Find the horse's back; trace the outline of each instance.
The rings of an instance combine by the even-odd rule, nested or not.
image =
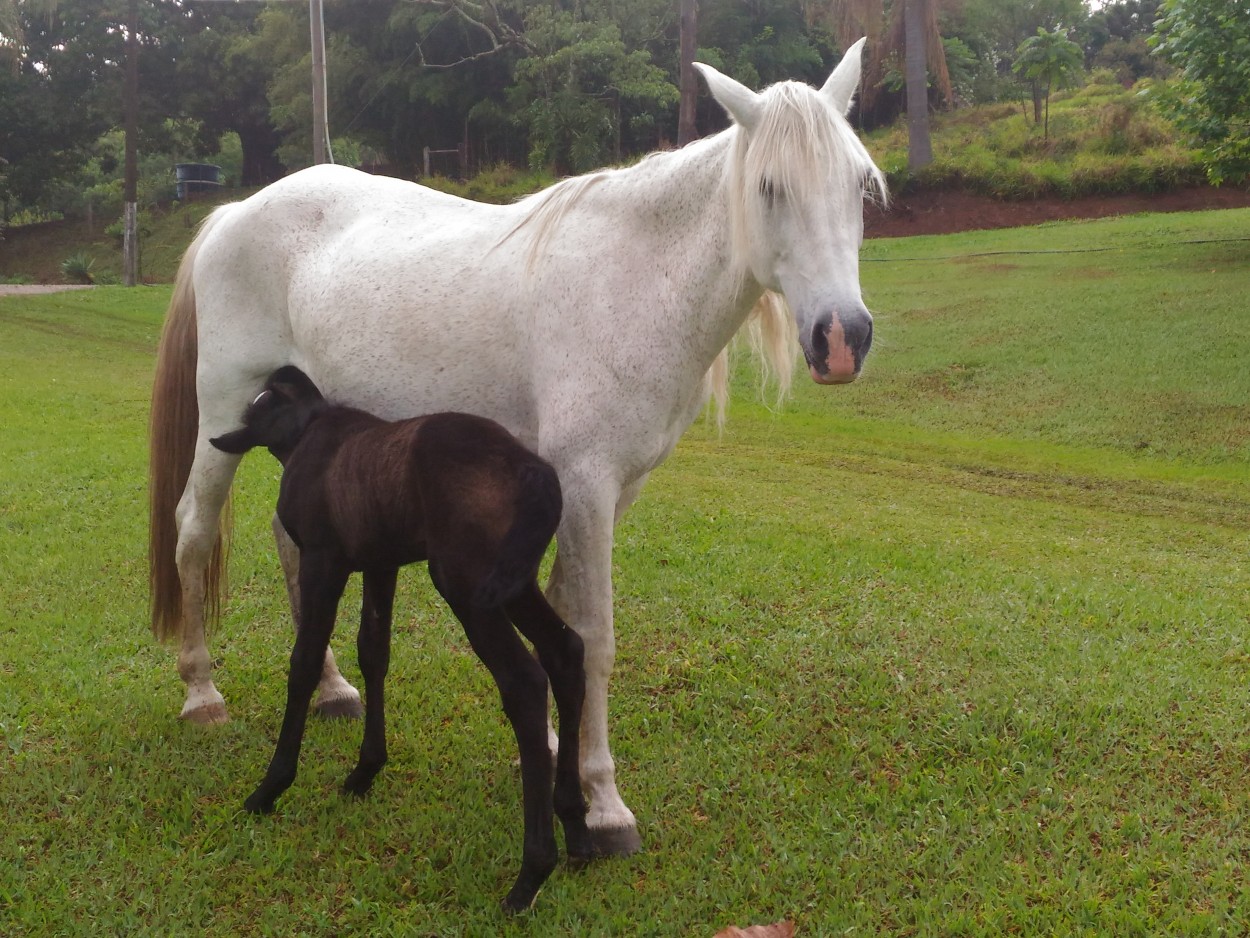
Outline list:
[[[201,364],[224,374],[223,382],[257,378],[283,363],[297,364],[334,398],[394,418],[439,409],[469,410],[499,416],[500,401],[511,401],[512,411],[502,416],[517,430],[525,423],[517,407],[527,393],[515,364],[523,332],[515,304],[518,274],[513,249],[492,250],[512,222],[516,209],[471,202],[408,182],[334,166],[319,166],[294,174],[225,209],[202,246],[196,264],[196,295],[200,310]]]

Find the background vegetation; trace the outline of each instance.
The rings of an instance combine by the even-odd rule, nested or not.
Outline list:
[[[245,817],[239,806],[265,766],[280,717],[290,630],[268,529],[278,467],[262,455],[247,459],[239,482],[231,601],[212,653],[235,720],[211,731],[176,721],[182,693],[171,652],[153,644],[145,628],[145,430],[152,357],[167,287],[0,299],[0,570],[5,617],[0,622],[0,934],[709,935],[728,924],[794,919],[801,935],[1208,935],[1237,932],[1250,915],[1245,868],[1250,566],[1244,548],[1250,517],[1250,390],[1246,210],[867,242],[862,282],[877,319],[876,345],[863,381],[836,391],[805,385],[776,413],[750,401],[756,377],[740,365],[727,433],[696,424],[621,524],[615,560],[619,646],[612,709],[620,783],[645,836],[641,855],[554,874],[532,912],[509,923],[495,911],[519,852],[519,782],[492,684],[418,569],[401,586],[390,691],[392,760],[368,800],[343,801],[335,788],[353,761],[359,726],[317,721],[310,728],[300,775],[275,818]],[[355,672],[350,614],[335,640],[346,672]]]
[[[674,140],[677,102],[678,17],[672,0],[402,0],[364,3],[325,0],[330,123],[336,161],[412,178],[423,172],[425,147],[436,151],[433,170],[462,178],[503,163],[557,176],[635,157]],[[173,163],[205,160],[222,166],[228,186],[258,186],[311,162],[308,4],[139,0],[141,205],[152,206],[171,200]],[[127,0],[0,0],[0,213],[10,224],[51,217],[115,217],[121,204],[121,92]],[[1034,100],[1034,121],[1042,124],[1039,78],[1020,66],[1039,30],[1078,49],[1078,85],[1087,69],[1099,70],[1098,86],[1161,80],[1169,73],[1168,58],[1149,52],[1160,0],[1118,0],[1092,12],[1082,0],[928,0],[944,54],[929,100],[935,111]],[[697,56],[755,87],[784,78],[823,81],[850,36],[869,35],[868,71],[855,120],[866,130],[890,125],[902,107],[902,60],[892,31],[901,1],[705,0],[700,6]],[[702,133],[723,127],[724,115],[705,95],[696,113]],[[1181,26],[1175,26],[1165,50],[1178,65],[1189,68]],[[1178,151],[1188,146],[1184,135],[1162,121],[1159,130]],[[936,178],[949,179],[954,155],[939,148]],[[1179,10],[1206,0],[1174,0],[1168,22],[1180,23]],[[1191,96],[1172,94],[1176,116]],[[1154,172],[1146,185],[1164,185],[1168,173]],[[1213,49],[1209,36],[1185,41]],[[1062,143],[1046,157],[1062,158]]]

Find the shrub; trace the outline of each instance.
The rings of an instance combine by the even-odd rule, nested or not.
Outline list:
[[[95,263],[95,259],[84,252],[80,251],[71,255],[61,262],[61,271],[68,281],[76,283],[89,284],[94,282],[92,273]]]
[[[507,164],[498,164],[463,182],[437,176],[422,180],[423,184],[435,189],[476,201],[498,204],[509,203],[551,184],[554,180],[549,174],[539,172],[523,171]]]

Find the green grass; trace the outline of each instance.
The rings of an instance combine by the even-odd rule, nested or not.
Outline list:
[[[794,919],[801,935],[1223,935],[1246,921],[1250,748],[1244,730],[1250,697],[1250,567],[1245,548],[1250,516],[1250,369],[1245,368],[1249,244],[1246,211],[1162,216],[866,244],[862,274],[878,337],[864,380],[844,390],[803,385],[778,414],[750,401],[754,377],[740,367],[726,433],[698,422],[619,527],[615,559],[618,668],[612,689],[613,738],[622,793],[639,816],[644,853],[553,875],[530,913],[508,922],[495,909],[519,862],[520,797],[513,743],[486,674],[418,569],[403,577],[390,684],[391,761],[368,800],[344,801],[335,789],[354,761],[359,726],[311,722],[299,777],[272,818],[252,819],[238,807],[263,772],[279,722],[290,633],[267,525],[278,471],[271,459],[250,457],[240,477],[230,608],[211,648],[234,721],[207,731],[175,720],[183,695],[170,650],[153,645],[145,627],[144,417],[164,287],[0,299],[0,562],[5,615],[0,624],[0,935],[710,935],[728,924]],[[349,677],[355,674],[351,617],[334,640]]]

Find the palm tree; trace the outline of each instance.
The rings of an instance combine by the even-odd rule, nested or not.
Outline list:
[[[1045,92],[1044,139],[1048,139],[1049,97],[1054,86],[1062,87],[1070,82],[1083,68],[1083,55],[1081,47],[1067,38],[1061,30],[1049,32],[1039,27],[1036,35],[1024,40],[1017,48],[1017,58],[1012,70],[1035,83],[1044,82]]]

